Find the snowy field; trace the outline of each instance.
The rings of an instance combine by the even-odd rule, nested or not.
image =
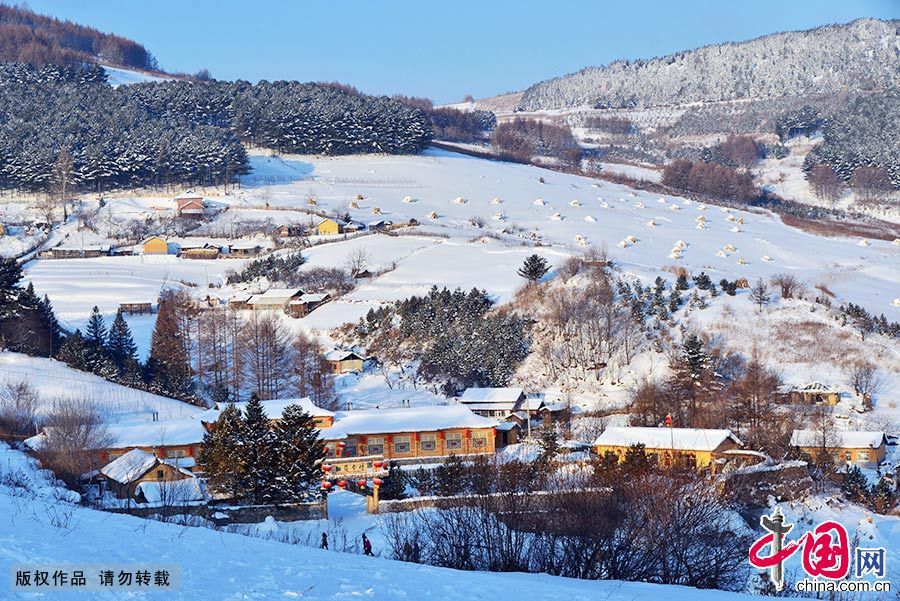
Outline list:
[[[664,598],[673,601],[753,599],[749,596],[679,587],[612,581],[584,581],[534,574],[465,572],[300,546],[197,527],[187,527],[87,509],[56,499],[71,494],[52,487],[27,457],[0,444],[0,471],[21,473],[35,492],[0,486],[0,572],[7,578],[16,564],[114,564],[178,565],[181,569],[181,588],[163,595],[130,592],[127,598],[160,598],[190,601],[209,598],[224,601],[252,599],[283,599],[330,600],[365,599],[393,601],[400,599],[438,599],[445,600],[498,599],[513,595],[521,601],[651,601]],[[120,592],[49,594],[40,598],[119,600],[126,597]],[[343,516],[352,535],[373,522],[370,516],[360,516],[351,502]],[[271,522],[259,525],[261,531],[292,527]],[[322,523],[309,522],[303,527],[314,528]],[[375,547],[376,555],[385,551]]]
[[[557,247],[578,251],[584,244],[606,244],[612,256],[627,268],[654,278],[661,267],[675,265],[708,272],[715,282],[723,277],[765,277],[787,271],[813,283],[835,281],[840,296],[881,312],[900,314],[890,303],[900,294],[900,247],[884,241],[821,237],[786,226],[775,216],[706,206],[681,198],[650,194],[614,184],[518,164],[494,162],[433,149],[422,156],[294,157],[251,156],[256,182],[270,178],[280,184],[249,186],[224,201],[236,204],[256,204],[261,195],[274,207],[305,208],[308,197],[316,198],[316,209],[347,211],[357,220],[387,219],[397,222],[412,218],[428,225],[475,234],[480,231],[469,224],[470,217],[480,217],[488,231],[508,230],[525,240],[537,237]],[[673,246],[680,240],[687,244],[679,259],[671,258]],[[619,244],[631,235],[638,241],[620,249]],[[356,210],[349,206],[358,194],[364,197]],[[431,270],[428,279],[441,276]],[[698,230],[701,215],[706,223]]]
[[[650,194],[614,184],[523,165],[490,161],[433,149],[421,156],[279,157],[258,151],[250,154],[254,172],[226,196],[214,188],[202,191],[212,203],[230,208],[202,227],[208,235],[223,235],[243,222],[306,223],[312,210],[347,212],[362,222],[384,219],[399,223],[414,218],[422,224],[401,236],[369,235],[303,250],[309,260],[305,267],[345,267],[349,256],[362,250],[368,257],[368,269],[383,274],[364,281],[349,295],[320,307],[294,326],[321,334],[346,322],[355,322],[374,306],[426,292],[432,286],[485,288],[500,302],[507,301],[523,281],[515,272],[526,255],[537,252],[557,266],[589,245],[604,246],[626,272],[651,282],[663,270],[682,266],[695,273],[704,270],[714,279],[746,277],[749,281],[787,272],[812,285],[823,284],[837,295],[836,302],[850,300],[892,320],[900,319],[900,307],[892,304],[900,295],[900,246],[885,241],[821,237],[786,226],[774,215],[710,207],[682,198]],[[27,265],[26,276],[40,295],[48,294],[64,326],[84,327],[94,304],[110,319],[121,300],[155,299],[162,286],[188,282],[197,296],[227,297],[231,291],[221,286],[226,270],[241,268],[241,260],[194,261],[167,256],[33,261]],[[111,231],[134,222],[172,214],[173,198],[124,196],[108,198],[96,221]],[[128,318],[142,355],[147,353],[153,316]],[[87,243],[103,243],[103,235],[93,235]],[[79,239],[86,234],[72,230],[69,234]]]

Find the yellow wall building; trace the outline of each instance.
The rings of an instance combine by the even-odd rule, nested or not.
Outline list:
[[[317,226],[317,233],[320,235],[336,235],[342,233],[343,229],[343,224],[333,219],[327,218],[321,221]]]
[[[157,236],[153,236],[145,240],[142,244],[142,250],[143,254],[168,254],[168,245],[165,239]]]
[[[728,429],[663,428],[640,427],[612,427],[606,429],[594,442],[595,452],[600,456],[610,453],[615,454],[621,463],[629,449],[637,445],[643,445],[646,454],[662,466],[694,467],[700,469],[715,467],[714,462],[726,451],[740,448],[743,443]]]

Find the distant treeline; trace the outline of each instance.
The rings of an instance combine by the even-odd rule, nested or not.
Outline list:
[[[0,62],[21,62],[39,66],[50,63],[62,66],[77,65],[101,60],[112,64],[139,69],[157,69],[158,65],[152,54],[141,44],[117,35],[104,33],[93,28],[35,13],[25,8],[17,6],[0,5]]]
[[[395,95],[394,99],[424,112],[429,119],[431,123],[435,139],[443,141],[469,143],[485,142],[488,134],[497,126],[497,119],[493,112],[479,109],[469,110],[461,110],[450,107],[435,107],[430,99],[426,98]]]
[[[175,81],[138,84],[113,88],[106,84],[104,71],[96,65],[62,68],[50,65],[39,69],[22,63],[0,64],[0,187],[37,191],[101,190],[118,187],[177,184],[206,185],[233,182],[250,168],[242,142],[283,152],[339,155],[370,152],[417,153],[432,140],[428,118],[419,110],[386,97],[370,97],[332,85],[290,82],[195,82]]]

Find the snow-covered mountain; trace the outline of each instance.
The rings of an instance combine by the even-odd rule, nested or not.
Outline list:
[[[824,26],[805,31],[778,33],[743,42],[713,45],[649,60],[617,61],[605,66],[586,68],[578,72],[538,83],[525,90],[518,106],[518,110],[533,111],[587,106],[620,108],[652,106],[835,93],[842,90],[873,90],[898,87],[900,79],[900,20],[859,19],[848,24]]]

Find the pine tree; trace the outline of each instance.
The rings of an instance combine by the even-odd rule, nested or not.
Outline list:
[[[241,484],[245,467],[242,455],[243,431],[243,422],[240,411],[230,402],[225,406],[212,429],[205,434],[198,457],[198,463],[203,470],[211,489],[230,498],[239,498],[242,494]]]
[[[551,461],[560,453],[561,449],[556,431],[552,426],[544,426],[541,430],[540,440],[541,454],[540,461],[545,464]]]
[[[869,495],[870,489],[867,479],[859,467],[852,464],[847,470],[844,476],[842,484],[842,489],[849,499],[855,501],[863,501],[867,499]]]
[[[86,343],[80,330],[76,330],[75,332],[65,337],[62,342],[58,356],[58,359],[74,369],[87,371],[88,361],[88,348]]]
[[[275,483],[276,501],[296,502],[308,500],[315,494],[321,475],[320,465],[325,455],[324,445],[320,438],[313,418],[298,405],[289,405],[284,410],[280,419],[274,429],[274,435],[277,464],[275,470]]]
[[[689,289],[689,283],[687,275],[685,272],[680,272],[676,281],[675,289],[681,291]]]
[[[398,500],[406,498],[406,489],[409,479],[404,471],[397,465],[391,465],[389,472],[380,488],[379,493],[380,498],[386,500]]]
[[[532,283],[538,282],[550,270],[550,266],[546,259],[534,253],[525,259],[522,266],[517,272],[520,276]]]
[[[701,272],[700,274],[694,277],[694,281],[697,286],[700,290],[708,290],[712,285],[712,280],[705,272]]]
[[[87,346],[87,367],[89,371],[110,379],[116,375],[116,369],[109,356],[106,345],[107,329],[104,319],[97,306],[94,306],[88,324],[85,337],[85,342]]]
[[[759,278],[750,291],[750,300],[757,305],[760,311],[761,311],[763,307],[769,303],[771,299],[769,292],[769,287],[763,279]]]
[[[193,373],[188,352],[188,334],[182,330],[181,312],[186,310],[177,292],[166,290],[160,295],[157,319],[151,341],[151,349],[147,364],[147,376],[152,389],[158,393],[184,399],[192,397],[194,389],[192,378]]]
[[[49,330],[50,356],[55,356],[59,353],[62,337],[62,330],[56,317],[49,297],[46,294],[40,303],[39,310],[43,320]]]
[[[121,310],[119,310],[109,330],[106,347],[110,358],[115,365],[120,375],[124,374],[127,368],[137,362],[137,347],[133,340],[132,334]]]
[[[276,497],[278,470],[275,438],[270,427],[270,422],[258,396],[254,394],[246,405],[241,433],[242,459],[246,468],[241,472],[240,487],[243,493],[254,503],[273,501]]]

